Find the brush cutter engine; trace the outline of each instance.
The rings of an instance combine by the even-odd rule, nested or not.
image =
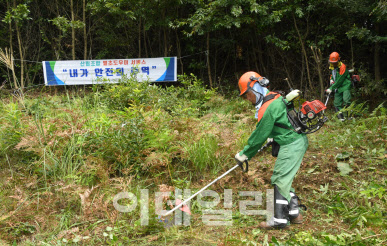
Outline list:
[[[321,128],[327,120],[327,117],[325,116],[323,111],[327,108],[320,100],[315,100],[311,102],[307,101],[303,103],[298,112],[294,109],[293,104],[287,106],[291,108],[288,112],[288,117],[290,122],[294,128],[297,133],[302,133],[309,134],[315,132]]]
[[[298,133],[302,133],[309,134],[315,132],[321,128],[328,119],[324,114],[326,107],[321,101],[315,100],[311,102],[307,101],[302,104],[298,112],[294,109],[293,100],[289,102],[284,101],[287,107],[288,118],[294,129]]]

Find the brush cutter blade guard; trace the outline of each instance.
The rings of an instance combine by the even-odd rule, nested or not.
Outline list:
[[[245,173],[248,172],[248,164],[249,166],[247,159],[246,161],[242,163],[243,162],[238,162],[239,167],[243,170],[241,171]]]
[[[190,216],[191,214],[191,212],[189,206],[188,206],[184,204],[179,209],[184,212],[189,214]],[[182,203],[182,202],[180,199],[176,199],[176,205],[178,205]]]

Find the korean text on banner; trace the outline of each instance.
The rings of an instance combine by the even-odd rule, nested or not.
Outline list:
[[[117,83],[124,75],[128,77],[135,76],[140,81],[160,82],[177,81],[177,57],[165,57],[163,58],[147,58],[100,60],[82,60],[60,61],[43,61],[43,65],[45,85],[49,86],[54,85],[81,85],[88,84],[111,83]]]

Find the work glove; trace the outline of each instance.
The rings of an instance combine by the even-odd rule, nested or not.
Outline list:
[[[335,82],[336,81],[330,80],[330,85],[333,85]]]
[[[331,89],[327,89],[326,92],[326,93],[330,94],[332,91]]]
[[[248,157],[247,156],[243,154],[241,157],[238,152],[235,156],[235,158],[238,163],[242,163],[246,161],[247,159],[248,161]]]
[[[248,161],[247,163],[248,158],[247,156],[243,154],[242,157],[238,152],[235,156],[235,161],[236,159],[237,163],[241,168],[243,172],[247,172],[248,170]],[[244,168],[244,164],[246,162],[245,166]]]

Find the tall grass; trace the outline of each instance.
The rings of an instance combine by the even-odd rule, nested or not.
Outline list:
[[[9,49],[5,49],[5,51],[3,51],[0,47],[0,63],[1,63],[6,66],[6,67],[12,71],[12,75],[14,83],[14,87],[17,89],[19,88],[18,83],[18,81],[15,73],[14,64],[14,59]]]
[[[5,179],[0,188],[13,187],[9,192],[0,191],[5,213],[11,215],[16,208],[15,216],[0,217],[0,236],[12,242],[26,235],[29,245],[60,245],[68,243],[89,245],[106,244],[177,244],[186,239],[193,241],[205,230],[199,220],[193,219],[194,224],[190,228],[164,231],[153,216],[149,227],[140,226],[139,211],[120,215],[111,205],[114,195],[122,191],[131,191],[146,188],[158,191],[158,184],[188,187],[192,184],[202,186],[197,181],[204,178],[214,178],[220,170],[234,163],[232,155],[242,148],[256,123],[251,105],[239,99],[229,100],[204,87],[201,81],[191,75],[181,77],[183,84],[164,88],[138,82],[129,78],[122,84],[95,85],[90,93],[71,91],[55,95],[43,94],[39,97],[25,96],[23,104],[13,99],[1,102],[0,126],[2,171],[12,174],[12,178]],[[303,227],[291,227],[291,231],[283,231],[278,238],[254,228],[256,217],[234,218],[236,224],[229,228],[209,229],[207,239],[229,243],[253,245],[260,241],[267,246],[268,242],[286,245],[356,245],[363,240],[365,245],[380,244],[386,242],[374,235],[386,234],[385,212],[387,208],[385,147],[386,131],[386,108],[382,105],[369,114],[364,110],[365,106],[354,105],[349,109],[357,112],[356,119],[344,122],[331,120],[317,133],[309,137],[310,147],[305,160],[318,167],[300,171],[297,178],[306,181],[303,191],[308,208],[307,223],[319,227],[314,230]],[[265,164],[258,164],[259,172],[247,178],[258,182],[230,182],[230,186],[235,184],[244,189],[265,189],[269,184],[262,177],[270,176],[272,158],[262,153]],[[341,176],[335,165],[335,157],[341,153],[340,162],[345,162],[354,170],[346,176]],[[319,180],[309,180],[315,175],[331,177],[318,189]],[[20,205],[16,198],[35,197]],[[234,232],[242,227],[247,229],[236,236]],[[150,204],[151,213],[155,208]]]
[[[221,167],[225,160],[224,156],[218,156],[219,147],[218,144],[218,140],[215,136],[211,135],[204,135],[197,141],[193,142],[183,142],[182,146],[186,154],[186,158],[192,166],[188,166],[188,168],[195,172],[202,173],[206,171],[213,171],[215,174]]]
[[[84,164],[84,153],[82,146],[84,143],[84,139],[81,137],[73,134],[69,139],[66,145],[62,146],[55,146],[49,147],[44,149],[44,153],[43,164],[46,169],[47,167],[49,172],[55,179],[76,179],[79,170]],[[60,147],[60,150],[55,149]],[[49,163],[49,166],[46,165]]]
[[[23,126],[22,120],[22,116],[23,116],[22,112],[19,108],[17,103],[11,101],[8,103],[1,102],[0,109],[2,111],[2,115],[0,117],[0,124],[1,122],[0,131],[0,144],[2,153],[7,153],[8,151],[12,151],[13,147],[19,142],[21,138],[24,125]]]

